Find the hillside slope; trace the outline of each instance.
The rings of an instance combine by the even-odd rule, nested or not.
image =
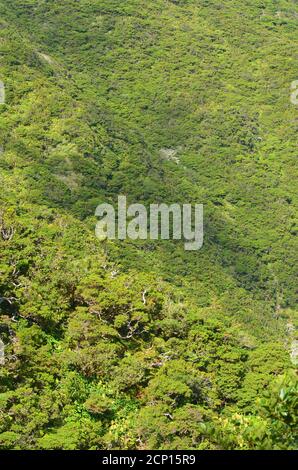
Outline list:
[[[125,2],[98,0],[71,1],[14,0],[0,3],[2,57],[0,77],[5,86],[6,103],[0,106],[1,119],[0,302],[1,315],[0,332],[6,356],[1,371],[0,400],[1,406],[0,445],[4,448],[46,449],[145,448],[294,448],[297,413],[295,394],[296,382],[289,355],[295,335],[296,279],[296,170],[298,109],[290,101],[290,85],[297,77],[297,4],[289,1],[273,2],[158,1],[129,0]],[[199,252],[185,252],[181,242],[99,242],[94,235],[96,205],[102,202],[116,202],[118,194],[126,194],[130,202],[203,203],[205,207],[205,243]],[[286,398],[278,393],[281,386],[287,390]],[[274,376],[288,373],[274,384]],[[164,158],[174,152],[176,159]]]

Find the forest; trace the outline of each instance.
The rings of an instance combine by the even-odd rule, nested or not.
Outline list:
[[[295,0],[0,0],[0,439],[1,450],[298,450],[297,169],[298,106],[291,97],[298,74],[298,6]],[[126,195],[129,204],[204,204],[204,245],[199,251],[186,251],[182,240],[99,240],[95,235],[97,205],[108,203],[116,206],[119,195]]]

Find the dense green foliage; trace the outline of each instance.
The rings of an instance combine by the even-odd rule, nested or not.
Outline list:
[[[295,346],[297,238],[296,213],[297,198],[296,175],[298,107],[290,103],[290,84],[297,78],[297,49],[298,5],[292,0],[124,0],[0,0],[1,79],[5,85],[6,103],[0,106],[0,338],[5,347],[5,363],[0,365],[0,448],[8,449],[297,449],[297,379],[290,353]],[[118,194],[126,194],[130,202],[204,203],[205,209],[205,244],[200,252],[185,252],[181,242],[99,242],[94,235],[96,205],[102,202],[116,202]],[[176,159],[165,158],[171,148]]]

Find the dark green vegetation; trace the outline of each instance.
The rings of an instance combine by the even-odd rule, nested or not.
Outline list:
[[[0,337],[5,346],[5,363],[0,366],[0,445],[2,449],[288,449],[297,448],[297,378],[294,368],[295,327],[297,244],[295,168],[297,153],[298,109],[290,101],[290,83],[298,77],[298,7],[296,1],[222,0],[0,0],[1,79],[6,85],[6,104],[0,106],[1,139],[0,162]],[[185,252],[181,242],[139,242],[99,243],[94,236],[94,210],[100,202],[116,202],[118,194],[126,194],[130,202],[205,203],[205,244],[200,252]],[[166,160],[164,149],[175,149],[178,160]]]

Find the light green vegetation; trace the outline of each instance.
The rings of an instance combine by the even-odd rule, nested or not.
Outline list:
[[[297,447],[297,377],[289,356],[296,335],[297,197],[297,145],[298,107],[290,103],[291,81],[298,79],[297,58],[298,7],[294,1],[136,0],[0,0],[1,81],[5,84],[6,103],[0,105],[0,337],[5,346],[5,364],[0,366],[0,446],[4,449],[293,449]],[[205,207],[205,244],[199,252],[184,252],[183,242],[99,242],[94,235],[96,205],[103,202],[116,203],[119,194],[127,195],[129,202],[154,203],[203,203]]]

